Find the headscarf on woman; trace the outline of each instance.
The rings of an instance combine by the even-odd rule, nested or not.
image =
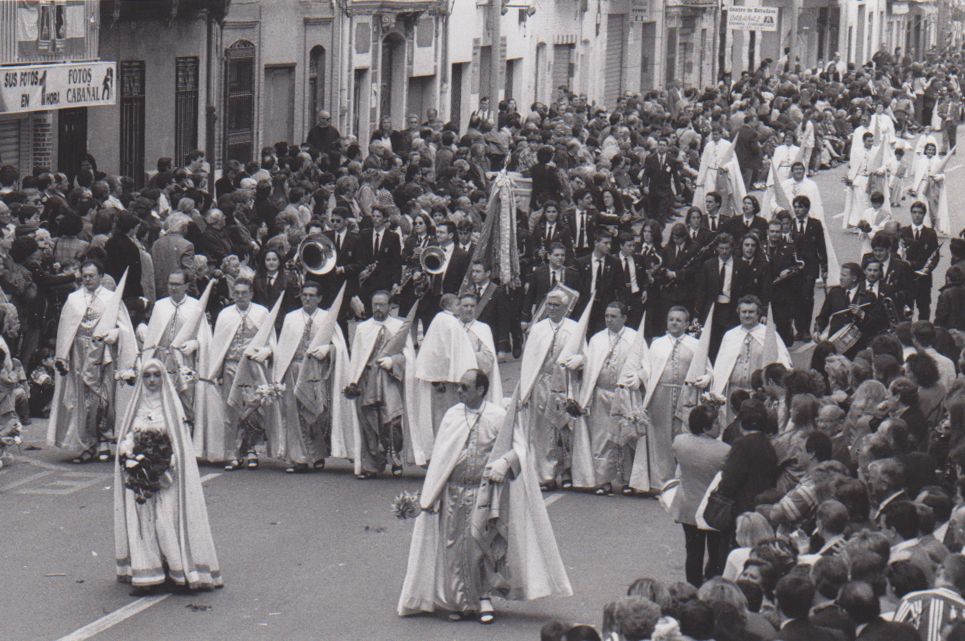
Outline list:
[[[118,445],[114,471],[114,530],[118,580],[141,588],[159,585],[169,580],[192,589],[209,589],[222,586],[223,582],[208,519],[207,511],[191,438],[184,421],[184,413],[177,393],[161,361],[151,358],[144,363],[124,418],[118,425]],[[137,504],[134,491],[124,487],[122,443],[141,428],[165,430],[170,440],[173,456],[169,472],[173,481],[144,503]],[[151,369],[160,373],[161,389],[151,392],[144,384],[143,373]]]

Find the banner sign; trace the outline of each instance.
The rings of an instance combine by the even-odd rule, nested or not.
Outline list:
[[[779,12],[779,8],[763,7],[732,6],[728,9],[727,20],[727,28],[732,30],[773,32],[777,31],[777,24]]]
[[[116,62],[102,62],[76,63],[0,67],[0,113],[20,113],[80,107],[107,106],[116,104]]]

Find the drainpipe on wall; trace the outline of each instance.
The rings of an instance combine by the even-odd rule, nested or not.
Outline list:
[[[206,120],[205,135],[205,150],[208,161],[213,169],[221,165],[221,160],[216,151],[216,142],[215,129],[218,120],[214,97],[215,91],[215,84],[214,80],[216,67],[215,62],[219,58],[214,35],[215,21],[209,11],[206,20],[206,45],[207,49],[206,72],[206,99],[205,116]]]

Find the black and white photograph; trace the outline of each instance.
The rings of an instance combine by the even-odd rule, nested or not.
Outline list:
[[[0,0],[0,511],[0,641],[965,641],[965,153],[957,154],[965,69],[965,3],[956,0],[281,0]]]

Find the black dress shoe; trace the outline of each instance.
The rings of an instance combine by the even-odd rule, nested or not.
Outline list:
[[[519,344],[514,344],[512,351],[513,357],[518,360],[521,356],[522,352],[522,346]]]

